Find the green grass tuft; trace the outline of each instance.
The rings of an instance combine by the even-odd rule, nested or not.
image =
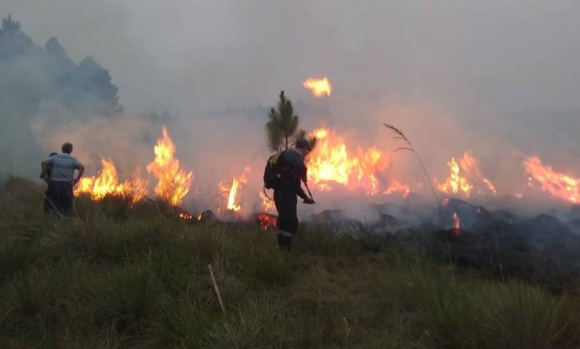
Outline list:
[[[159,200],[146,199],[133,206],[119,197],[96,203],[85,197],[76,199],[77,216],[60,218],[42,215],[43,186],[13,177],[0,190],[0,322],[0,347],[13,348],[415,348],[580,348],[580,292],[572,285],[561,294],[551,294],[539,286],[522,283],[500,283],[484,270],[475,271],[430,260],[424,252],[432,249],[429,229],[413,233],[405,241],[363,234],[356,239],[342,235],[336,236],[321,228],[302,226],[289,253],[279,252],[275,235],[251,224],[216,223],[211,225],[187,222],[177,217],[178,210]],[[216,286],[224,305],[224,314],[217,297]],[[214,273],[215,283],[211,280],[208,264]]]

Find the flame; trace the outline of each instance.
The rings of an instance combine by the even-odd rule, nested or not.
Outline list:
[[[269,199],[263,191],[259,191],[259,196],[261,200],[262,206],[262,210],[269,213],[275,211],[275,204],[273,200]]]
[[[444,183],[438,185],[439,190],[445,193],[462,194],[469,198],[476,187],[470,182],[478,183],[477,182],[483,183],[487,191],[496,194],[496,190],[492,182],[483,176],[479,168],[479,162],[472,156],[470,152],[464,152],[463,157],[457,162],[453,156],[448,163],[450,170],[450,174]],[[475,192],[481,194],[484,192],[480,189],[476,189]]]
[[[174,156],[176,148],[168,134],[166,127],[163,125],[162,134],[162,138],[159,138],[154,148],[155,158],[147,167],[147,171],[151,173],[159,180],[154,192],[174,206],[180,205],[183,198],[189,191],[193,181],[193,172],[186,172],[180,169],[180,163]]]
[[[239,190],[242,185],[247,184],[248,180],[245,174],[250,171],[249,167],[244,168],[244,173],[238,177],[234,177],[232,180],[231,186],[227,186],[224,181],[219,183],[220,190],[227,194],[227,210],[237,212],[241,210]]]
[[[526,171],[531,177],[528,184],[532,185],[532,180],[536,181],[540,184],[541,190],[547,192],[556,197],[573,203],[577,203],[580,196],[580,179],[561,173],[554,171],[551,166],[543,166],[538,156],[530,156],[523,161],[523,162]]]
[[[402,183],[396,180],[393,180],[390,184],[388,188],[383,193],[389,195],[387,194],[398,193],[396,192],[402,193],[404,197],[407,197],[410,193],[410,186],[407,184]]]
[[[460,225],[461,221],[460,218],[456,212],[453,212],[453,220],[454,224],[453,225],[453,229],[458,230],[460,229],[461,223]]]
[[[130,203],[134,204],[141,200],[147,193],[147,182],[140,178],[138,174],[134,175],[133,180],[119,183],[116,168],[112,160],[103,158],[101,160],[102,169],[98,176],[86,177],[81,179],[74,191],[75,196],[85,193],[90,195],[92,199],[96,201],[101,200],[105,197],[111,195],[115,195],[122,196],[129,199]]]
[[[347,147],[344,139],[331,130],[324,128],[313,131],[312,135],[317,138],[317,144],[314,150],[310,154],[308,158],[308,177],[309,181],[316,184],[318,189],[327,191],[332,189],[331,183],[337,183],[345,186],[350,189],[361,188],[371,196],[379,192],[379,184],[377,178],[377,174],[387,168],[388,164],[388,160],[377,148],[371,148],[365,150],[358,148],[356,152],[350,151]]]
[[[330,96],[332,91],[332,87],[327,77],[318,79],[314,78],[307,79],[303,83],[304,87],[311,90],[313,96],[317,97]]]

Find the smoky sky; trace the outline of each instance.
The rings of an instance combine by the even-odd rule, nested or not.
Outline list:
[[[88,54],[109,71],[127,115],[163,109],[181,116],[171,131],[184,165],[195,170],[199,180],[215,177],[215,172],[241,171],[248,163],[258,168],[267,152],[262,128],[267,115],[243,116],[244,120],[230,118],[242,113],[218,113],[229,108],[248,108],[274,105],[282,88],[292,100],[310,105],[301,116],[307,130],[323,124],[338,128],[354,145],[391,150],[397,147],[381,124],[386,121],[404,129],[434,177],[441,178],[449,173],[445,162],[469,149],[482,163],[482,172],[502,189],[510,193],[521,179],[521,155],[537,154],[557,168],[580,175],[580,165],[571,160],[580,156],[580,97],[580,41],[579,2],[522,0],[498,1],[348,1],[344,0],[242,1],[167,1],[137,0],[114,1],[28,0],[0,0],[0,11],[20,22],[24,32],[40,45],[54,35],[77,63]],[[111,139],[123,140],[123,129],[130,134],[146,128],[140,120],[135,128],[126,119],[113,124],[112,138],[103,140],[107,154],[84,154],[82,141],[93,134],[83,125],[71,122],[59,129],[59,137],[40,131],[46,123],[41,120],[30,125],[49,150],[58,146],[65,135],[75,133],[81,156],[120,156],[118,149],[147,152],[151,146],[129,147],[127,139],[119,146]],[[306,78],[328,76],[334,88],[331,98],[315,99],[301,85]],[[399,175],[409,168],[421,175],[415,163],[403,165],[400,157],[393,158],[390,174]],[[210,161],[225,158],[227,165]],[[134,154],[123,155],[134,160]]]
[[[69,1],[2,0],[0,7],[5,14],[11,13],[36,42],[45,42],[52,34],[58,38],[71,56],[78,60],[88,53],[110,71],[115,83],[120,87],[120,96],[127,109],[164,108],[175,110],[209,109],[260,103],[268,104],[275,100],[275,91],[285,88],[291,96],[303,96],[301,81],[310,76],[330,76],[337,94],[344,98],[393,99],[401,101],[426,98],[463,108],[481,107],[499,112],[544,109],[578,109],[580,102],[578,98],[580,45],[577,35],[580,25],[576,19],[580,4],[574,1],[370,1],[181,1]]]

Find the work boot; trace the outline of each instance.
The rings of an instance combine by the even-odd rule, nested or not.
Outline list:
[[[281,251],[289,252],[291,250],[292,234],[290,233],[284,232],[280,232],[278,235],[278,244]]]

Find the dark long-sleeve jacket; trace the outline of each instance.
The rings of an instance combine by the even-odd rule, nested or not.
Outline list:
[[[282,161],[281,166],[282,169],[280,177],[280,184],[283,189],[290,189],[296,193],[300,197],[305,200],[308,197],[301,186],[301,181],[306,182],[307,174],[307,168],[304,161],[304,157],[300,152],[292,148],[282,152],[278,161]]]

